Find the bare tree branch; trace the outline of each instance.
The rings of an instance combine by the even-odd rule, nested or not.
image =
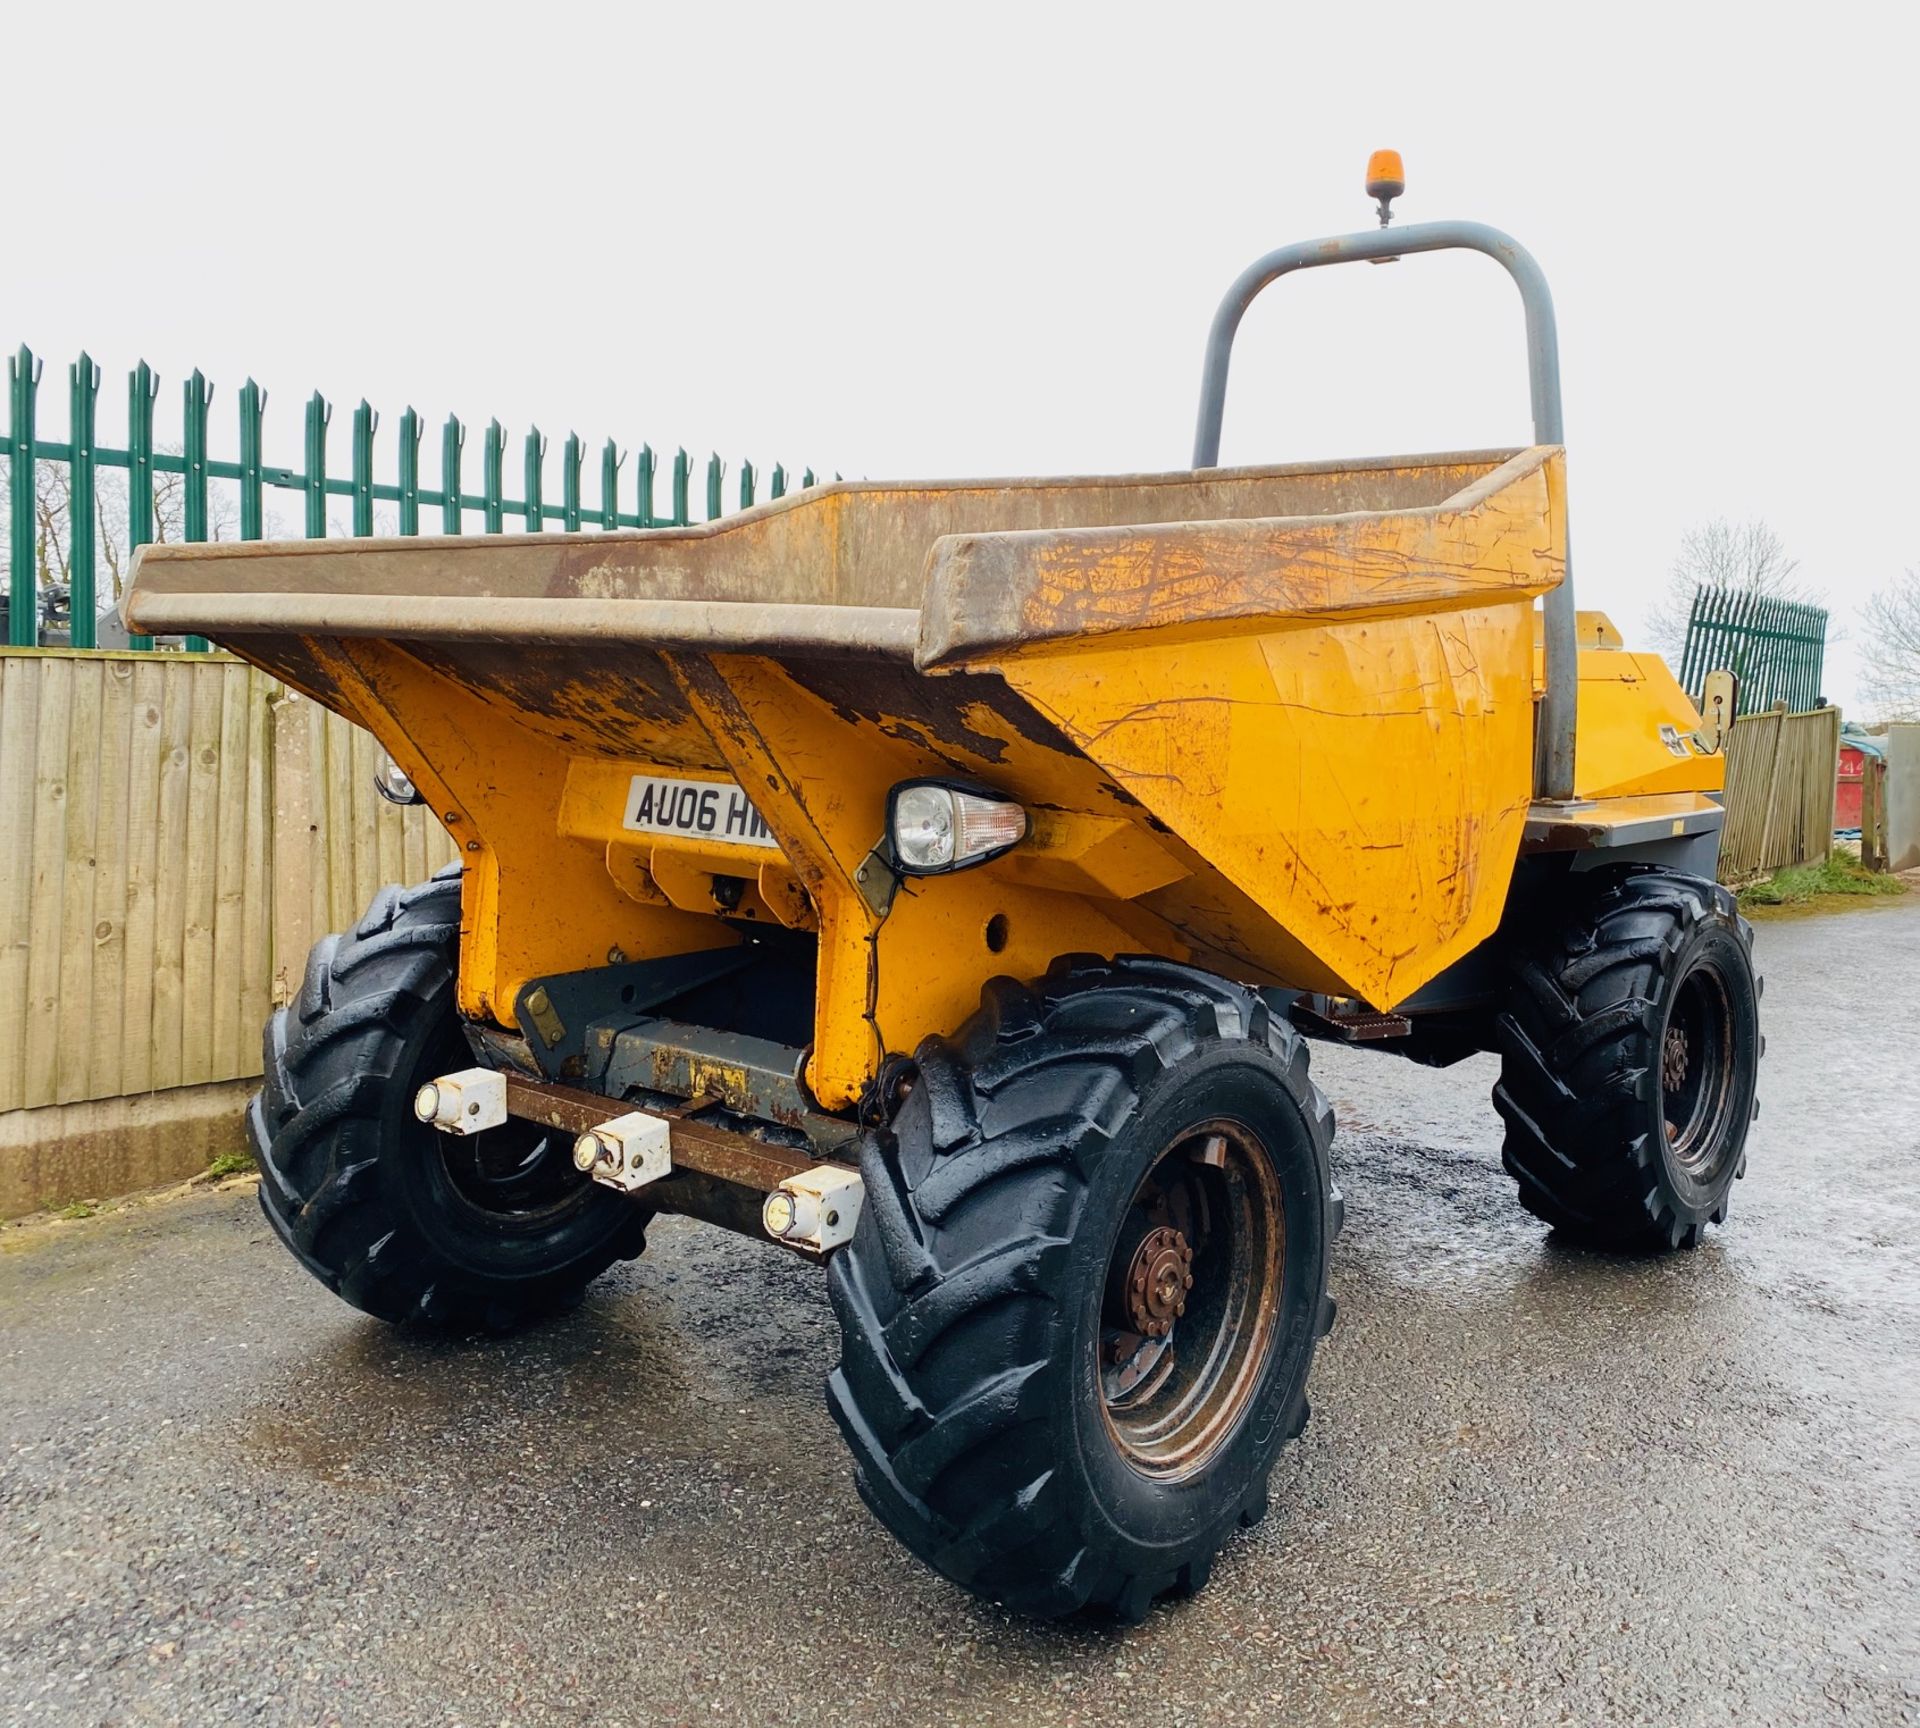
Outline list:
[[[36,559],[38,581],[43,589],[66,591],[71,584],[71,519],[73,504],[71,469],[67,463],[48,461],[35,467]],[[96,598],[103,610],[121,601],[131,560],[128,475],[118,469],[103,469],[96,474]],[[185,476],[161,470],[153,475],[153,526],[155,542],[177,542],[185,538]],[[209,488],[207,538],[217,541],[237,538],[238,514],[236,502],[224,486]],[[10,468],[0,468],[0,523],[6,522],[10,496]],[[0,531],[0,592],[9,585],[9,543]],[[158,446],[167,454],[179,454],[179,446]]]
[[[45,463],[36,468],[37,569],[40,585],[55,583],[64,587],[70,580],[69,524],[70,508],[70,471],[64,463]]]
[[[1864,628],[1860,648],[1864,669],[1863,688],[1868,701],[1877,709],[1877,717],[1886,721],[1920,719],[1920,570],[1909,568],[1869,599],[1863,609]]]
[[[1688,623],[1696,592],[1703,586],[1731,589],[1806,603],[1816,600],[1810,585],[1800,576],[1798,560],[1790,557],[1776,532],[1760,518],[1737,523],[1718,517],[1684,534],[1665,590],[1649,610],[1647,620],[1650,643],[1675,667],[1683,655]]]

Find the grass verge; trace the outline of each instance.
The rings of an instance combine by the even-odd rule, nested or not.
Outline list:
[[[1897,895],[1908,892],[1908,885],[1898,877],[1866,869],[1857,857],[1837,851],[1821,862],[1783,868],[1769,877],[1740,888],[1737,896],[1744,909],[1809,907],[1828,901]]]

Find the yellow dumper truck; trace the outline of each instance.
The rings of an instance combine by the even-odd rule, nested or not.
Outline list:
[[[202,633],[375,734],[390,756],[383,791],[428,804],[461,849],[460,868],[380,894],[357,926],[315,947],[298,998],[272,1017],[251,1125],[266,1215],[296,1258],[346,1301],[387,1320],[477,1331],[563,1308],[667,1211],[718,1222],[825,1264],[843,1342],[827,1391],[868,1505],[916,1554],[962,1585],[1034,1614],[1143,1613],[1162,1592],[1198,1590],[1230,1534],[1262,1516],[1276,1450],[1302,1427],[1342,1202],[1328,1169],[1333,1115],[1310,1077],[1307,1039],[1340,1039],[1432,1064],[1497,1051],[1506,1164],[1528,1209],[1567,1235],[1629,1249],[1686,1248],[1724,1217],[1754,1108],[1759,1039],[1749,932],[1713,878],[1731,690],[1716,683],[1703,718],[1659,659],[1625,651],[1605,618],[1573,609],[1553,311],[1539,268],[1513,240],[1473,223],[1386,226],[1397,172],[1379,167],[1380,229],[1275,251],[1234,284],[1212,329],[1192,468],[1123,478],[823,485],[704,525],[615,533],[146,548],[125,611],[137,631]],[[1529,447],[1276,467],[1216,466],[1233,330],[1254,295],[1289,270],[1462,247],[1493,257],[1519,285],[1528,330],[1535,437]]]

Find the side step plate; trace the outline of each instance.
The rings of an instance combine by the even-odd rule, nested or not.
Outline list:
[[[1385,1041],[1410,1035],[1413,1026],[1410,1018],[1404,1015],[1376,1011],[1355,1000],[1317,995],[1298,996],[1291,1005],[1291,1018],[1302,1033],[1310,1037],[1352,1044]]]

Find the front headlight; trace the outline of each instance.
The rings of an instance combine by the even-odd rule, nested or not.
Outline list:
[[[374,774],[374,787],[381,797],[396,805],[409,806],[424,804],[425,798],[416,788],[409,777],[388,754],[383,751]]]
[[[943,782],[923,780],[904,782],[892,789],[889,800],[888,831],[896,868],[904,874],[934,875],[982,863],[1007,851],[1027,835],[1028,815],[1018,803],[998,799],[985,792]]]

